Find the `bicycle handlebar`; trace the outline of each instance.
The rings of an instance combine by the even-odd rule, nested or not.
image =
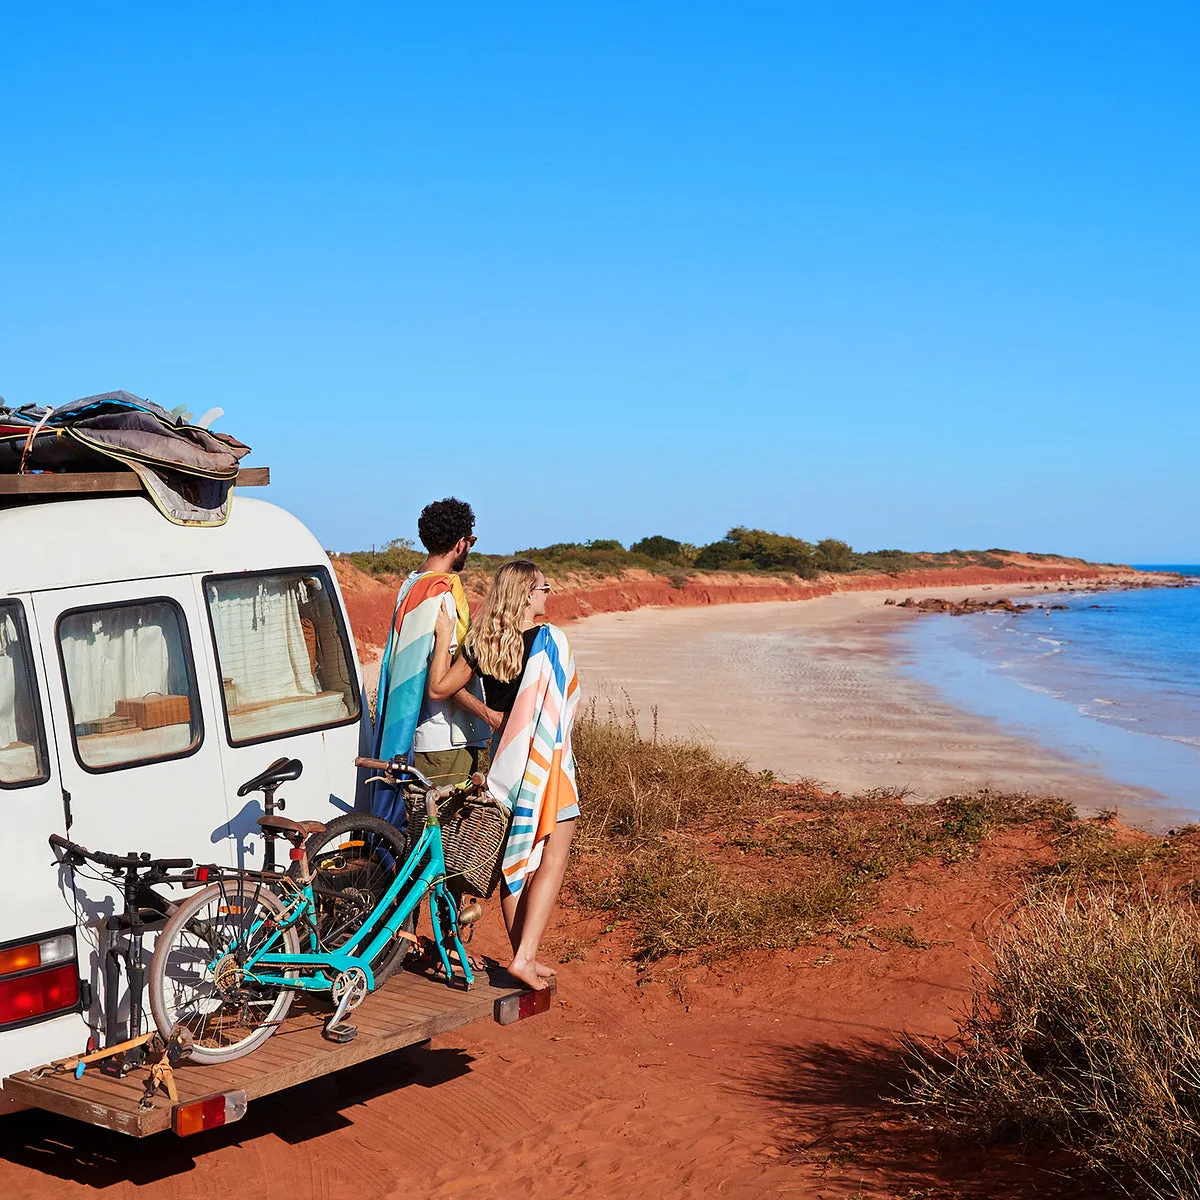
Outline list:
[[[408,775],[427,789],[434,788],[432,781],[412,765],[405,762],[401,759],[396,759],[388,761],[365,757],[355,757],[355,767],[381,771],[388,775]]]
[[[192,859],[158,859],[145,855],[113,855],[102,852],[94,852],[57,834],[51,834],[48,840],[51,846],[62,850],[71,858],[79,861],[90,860],[98,865],[114,870],[134,868],[148,868],[164,870],[191,868],[194,864]]]
[[[423,786],[427,813],[431,815],[430,806],[473,788],[477,792],[482,792],[486,785],[486,778],[479,772],[472,775],[466,785],[462,784],[454,784],[437,787],[421,772],[413,766],[399,758],[388,761],[359,756],[354,759],[356,767],[383,772],[386,779],[399,782],[395,777],[399,775],[407,775]],[[489,799],[483,802],[495,804]]]

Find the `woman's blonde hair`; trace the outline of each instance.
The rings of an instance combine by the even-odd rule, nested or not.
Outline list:
[[[523,623],[525,611],[538,575],[538,567],[528,560],[514,560],[503,565],[498,569],[491,589],[464,640],[464,648],[470,651],[477,664],[479,673],[489,675],[503,683],[515,679],[521,669],[524,657]]]

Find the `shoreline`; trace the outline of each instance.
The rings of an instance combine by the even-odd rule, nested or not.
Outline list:
[[[610,586],[581,592],[571,580],[550,619],[566,625],[588,701],[621,716],[629,705],[639,711],[644,732],[655,719],[664,733],[703,737],[725,753],[786,779],[811,778],[845,794],[876,789],[899,791],[921,801],[989,785],[999,790],[1059,794],[1085,814],[1115,809],[1131,824],[1154,830],[1189,823],[1195,816],[1152,788],[1124,783],[996,717],[976,714],[948,698],[908,662],[900,634],[922,611],[901,606],[905,599],[1049,601],[1057,592],[1093,592],[1182,586],[1175,574],[1121,568],[1075,572],[971,569],[921,573],[924,586],[913,586],[907,577],[856,577],[794,586],[757,577],[722,579],[720,587],[675,588],[658,578],[599,581]],[[375,688],[383,645],[366,641],[382,610],[385,632],[395,597],[392,586],[354,571],[348,579],[335,561],[356,635],[366,691]],[[591,615],[572,616],[561,611],[582,601],[602,603]],[[965,572],[988,581],[949,583]]]
[[[803,602],[766,602],[750,606],[640,610],[599,615],[570,624],[570,635],[586,696],[620,716],[632,707],[645,733],[652,722],[666,735],[701,736],[725,752],[788,779],[811,778],[845,794],[880,789],[899,790],[923,801],[988,785],[1000,791],[1056,794],[1073,802],[1083,815],[1113,808],[1134,825],[1158,827],[1186,820],[1188,816],[1157,792],[1120,782],[995,721],[958,707],[904,666],[905,648],[897,636],[919,613],[899,606],[904,598],[1026,600],[1046,594],[1043,584],[1029,583],[987,587],[967,586],[840,592]]]

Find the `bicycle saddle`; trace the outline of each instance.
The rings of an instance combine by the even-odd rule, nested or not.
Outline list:
[[[279,815],[265,815],[257,818],[257,824],[264,829],[272,829],[277,831],[298,834],[304,836],[324,832],[326,828],[325,824],[317,821],[294,821]]]
[[[259,774],[246,782],[237,789],[237,797],[242,798],[254,791],[277,787],[280,783],[298,779],[304,770],[301,760],[282,757],[272,763]]]

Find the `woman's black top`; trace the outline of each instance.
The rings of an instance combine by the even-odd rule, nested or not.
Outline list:
[[[468,647],[463,648],[463,657],[479,677],[483,686],[485,702],[490,709],[507,714],[511,711],[518,693],[525,667],[528,662],[534,640],[540,627],[536,626],[523,632],[524,649],[521,665],[515,677],[509,681],[501,681],[490,675],[480,672],[474,655]]]

